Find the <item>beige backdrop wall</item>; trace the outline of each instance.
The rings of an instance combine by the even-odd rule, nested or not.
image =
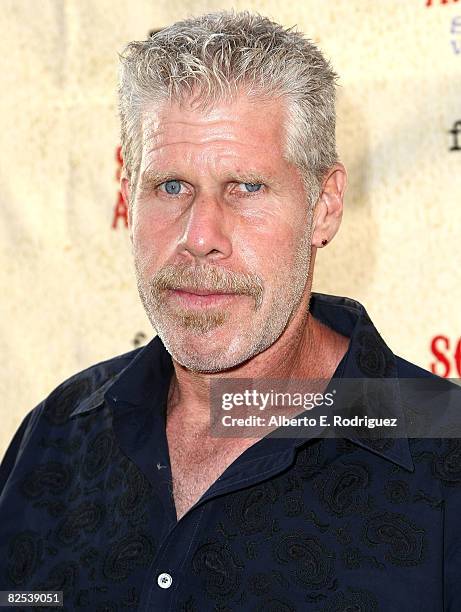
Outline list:
[[[1,405],[0,457],[25,414],[66,377],[96,362],[127,351],[153,334],[137,297],[128,236],[122,217],[115,219],[118,128],[115,91],[118,53],[129,40],[146,38],[149,32],[187,15],[224,8],[253,9],[289,26],[296,24],[310,38],[318,42],[341,76],[338,106],[338,149],[349,171],[350,181],[342,229],[330,246],[318,253],[314,290],[357,298],[363,303],[386,341],[398,354],[443,376],[458,377],[461,358],[461,277],[459,261],[461,230],[461,83],[461,3],[450,0],[305,0],[301,2],[251,1],[231,3],[200,0],[137,1],[129,0],[1,0],[2,30],[0,49],[2,85],[0,91],[0,167],[2,310],[0,321],[3,343]]]

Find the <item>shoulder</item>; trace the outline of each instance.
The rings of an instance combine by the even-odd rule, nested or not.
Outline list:
[[[395,355],[398,377],[407,378],[430,378],[435,381],[437,380],[442,382],[446,380],[415,364],[407,360],[400,356]]]
[[[431,477],[439,481],[445,496],[451,497],[455,490],[457,496],[461,491],[461,386],[448,379],[442,378],[396,355],[397,376],[399,381],[400,397],[413,459],[418,464],[429,464]]]
[[[103,393],[130,364],[144,347],[141,347],[128,352],[97,363],[73,375],[57,386],[43,402],[43,416],[54,425],[59,425],[65,423],[72,412],[81,404],[94,398],[95,402],[102,399]]]
[[[423,401],[426,406],[436,401],[439,406],[445,402],[457,403],[461,409],[461,386],[453,382],[449,379],[440,377],[396,355],[396,375],[399,381],[401,389],[408,391],[410,397]]]
[[[34,439],[47,440],[54,434],[66,437],[71,434],[63,428],[69,421],[69,417],[75,409],[84,404],[93,402],[95,406],[102,401],[105,390],[130,364],[144,347],[140,347],[131,351],[97,363],[71,376],[60,384],[41,402],[34,408],[27,413],[6,450],[0,465],[0,494],[14,467],[23,456],[30,454],[28,450],[34,445],[34,458],[38,457],[42,442],[37,446],[31,443]]]
[[[143,347],[131,351],[97,363],[76,373],[61,383],[40,403],[26,414],[7,451],[10,455],[13,447],[17,449],[23,446],[39,422],[45,423],[49,426],[60,426],[66,423],[70,414],[83,402],[102,394],[112,381],[114,381],[133,360]]]
[[[411,397],[417,398],[424,401],[427,405],[435,400],[440,405],[443,400],[457,403],[461,401],[461,386],[453,382],[449,379],[440,377],[395,354],[396,370],[396,375],[399,381],[401,388],[411,393]],[[461,407],[461,404],[457,404]]]

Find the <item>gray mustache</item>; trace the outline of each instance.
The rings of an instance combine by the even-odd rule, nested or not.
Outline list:
[[[192,267],[179,265],[167,265],[157,272],[152,280],[151,289],[154,294],[158,295],[163,291],[169,289],[179,289],[213,291],[224,293],[231,293],[251,296],[255,301],[255,307],[259,308],[262,302],[264,287],[261,277],[256,274],[231,272],[209,266]]]

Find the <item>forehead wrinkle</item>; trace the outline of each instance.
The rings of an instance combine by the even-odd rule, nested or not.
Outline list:
[[[147,152],[147,154],[161,149],[168,148],[173,146],[186,145],[190,147],[199,147],[205,144],[215,143],[218,144],[221,142],[230,142],[231,138],[211,138],[207,139],[204,139],[199,142],[195,142],[188,140],[179,140],[171,142],[161,142],[157,145],[153,145]],[[236,145],[248,147],[248,143],[241,143],[234,141]]]
[[[183,121],[155,122],[153,126],[145,126],[142,139],[143,144],[147,144],[152,140],[160,140],[165,137],[167,139],[175,136],[175,132],[171,128],[171,126],[184,126],[188,131],[187,136],[200,143],[206,143],[224,141],[236,141],[244,135],[233,132],[233,125],[241,125],[235,120],[226,120],[199,123],[195,122]],[[175,140],[174,144],[196,144],[190,140],[186,139],[184,140]],[[201,131],[197,134],[190,134],[191,130],[193,132],[195,127]],[[178,137],[183,137],[181,132]]]
[[[160,166],[159,172],[184,176],[189,175],[191,170],[197,174],[206,174],[211,171],[214,175],[230,180],[247,179],[239,182],[267,182],[278,183],[273,170],[265,163],[254,164],[256,159],[263,160],[260,156],[248,151],[248,143],[234,143],[244,150],[245,155],[241,155],[235,148],[229,149],[224,142],[218,150],[205,148],[200,144],[192,143],[188,141],[181,141],[181,144],[187,144],[187,151],[182,151],[180,156],[162,156],[162,150],[179,143],[169,143],[152,147],[145,151],[143,156],[146,163],[143,172],[148,170],[152,165]],[[155,157],[157,152],[161,157]]]
[[[221,124],[238,123],[236,119],[231,115],[228,117],[212,120],[206,119],[206,118],[202,121],[199,120],[195,121],[191,120],[171,119],[161,119],[161,118],[153,123],[160,126],[164,125],[167,126],[172,124],[196,127],[202,127],[205,125],[212,127],[217,124]]]
[[[193,135],[188,134],[186,139],[183,135],[178,135],[177,139],[168,134],[166,138],[164,132],[159,132],[143,139],[143,145],[148,144],[153,141],[158,143],[152,146],[152,150],[175,145],[200,146],[206,144],[210,144],[224,142],[232,142],[238,145],[243,145],[248,146],[249,142],[239,142],[239,137],[234,134],[200,134],[195,140]]]
[[[230,170],[231,173],[240,166],[246,168],[250,160],[262,157],[256,148],[249,143],[234,141],[231,148],[226,141],[215,140],[204,143],[197,143],[186,140],[176,142],[152,144],[146,152],[145,147],[142,156],[147,167],[154,163],[158,163],[165,164],[167,170],[170,163],[172,167],[181,166],[185,163],[197,169],[205,161],[207,166],[215,168],[221,165],[223,168],[230,163],[234,166]],[[184,146],[186,150],[179,149],[180,156],[173,153],[172,157],[167,153],[171,148]],[[209,148],[210,144],[218,145],[218,148]],[[256,173],[260,172],[254,168]],[[243,150],[243,154],[238,151]]]

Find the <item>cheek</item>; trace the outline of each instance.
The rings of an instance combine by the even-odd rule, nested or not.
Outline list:
[[[162,243],[163,238],[161,234],[145,225],[142,225],[137,228],[133,227],[133,255],[136,268],[141,277],[149,280],[161,266],[163,259],[162,255],[164,247]]]
[[[272,223],[266,222],[257,226],[251,225],[239,228],[239,231],[234,232],[233,240],[234,252],[238,253],[238,258],[243,262],[248,270],[261,274],[265,282],[270,284],[272,279],[284,276],[282,272],[289,271],[293,264],[296,246],[300,239],[300,232],[279,218]]]
[[[132,223],[133,250],[137,260],[157,260],[162,258],[162,254],[165,254],[168,246],[172,244],[171,225],[166,223],[159,215],[148,211],[142,205],[134,209]]]

